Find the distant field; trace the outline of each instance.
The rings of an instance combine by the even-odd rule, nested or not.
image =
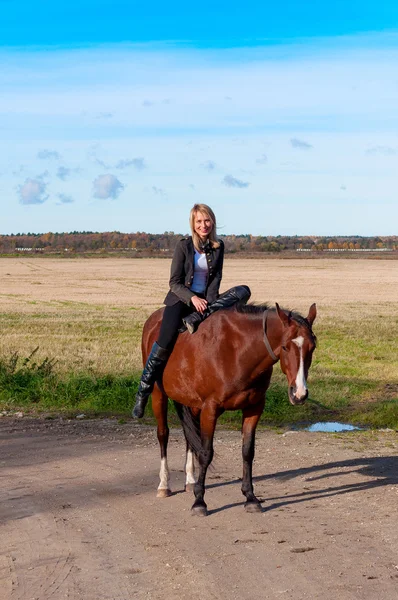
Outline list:
[[[22,258],[0,258],[1,298],[5,306],[20,307],[34,301],[52,303],[53,308],[59,307],[59,302],[84,303],[90,307],[97,306],[155,308],[161,305],[168,286],[170,259],[79,259]],[[322,308],[359,302],[368,305],[397,303],[398,265],[393,261],[386,260],[316,259],[225,259],[222,290],[243,281],[251,285],[254,301],[278,301],[303,307],[315,299]]]
[[[51,372],[60,376],[89,374],[93,377],[136,377],[141,367],[140,346],[141,329],[146,317],[161,305],[168,287],[170,259],[86,259],[0,258],[1,337],[0,359],[7,363],[15,352],[23,360],[38,346],[34,359],[36,367],[46,359],[57,361]],[[396,261],[383,260],[305,259],[227,259],[225,263],[222,290],[239,283],[246,283],[252,288],[252,300],[275,302],[306,314],[311,303],[316,301],[319,315],[314,328],[319,338],[319,345],[311,375],[311,395],[317,402],[354,410],[354,406],[387,400],[392,408],[398,396],[398,265]],[[276,368],[275,385],[285,386]],[[18,405],[16,392],[13,403]]]

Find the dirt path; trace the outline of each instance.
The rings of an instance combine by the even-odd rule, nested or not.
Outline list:
[[[154,429],[132,424],[121,425],[114,421],[42,421],[44,420],[0,418],[0,596],[2,600],[82,599],[86,600],[169,599],[323,599],[396,599],[398,595],[398,439],[395,432],[334,435],[329,434],[260,432],[258,438],[255,468],[257,495],[265,500],[263,514],[245,514],[240,488],[240,435],[234,431],[217,433],[215,467],[209,477],[206,498],[211,513],[206,519],[190,516],[191,495],[183,492],[184,445],[179,431],[171,432],[170,463],[174,495],[166,500],[156,499],[159,459]]]

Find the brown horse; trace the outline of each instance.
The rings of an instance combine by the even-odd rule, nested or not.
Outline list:
[[[204,498],[206,473],[213,457],[213,440],[217,419],[225,410],[242,410],[242,444],[243,466],[242,492],[246,497],[245,509],[250,512],[261,511],[261,506],[253,491],[252,468],[254,453],[255,431],[265,404],[265,394],[270,382],[274,364],[280,360],[282,370],[288,380],[288,394],[290,402],[295,405],[304,403],[308,395],[306,381],[316,343],[312,328],[316,315],[316,305],[312,305],[306,318],[295,312],[282,309],[276,303],[276,310],[264,305],[245,305],[219,311],[202,323],[195,335],[180,334],[165,369],[162,380],[155,386],[152,396],[152,406],[157,422],[157,432],[161,453],[160,484],[158,490],[158,497],[170,496],[167,460],[167,447],[169,432],[167,421],[168,396],[180,405],[178,412],[182,422],[189,449],[193,450],[199,458],[199,476],[196,484],[193,477],[193,457],[191,451],[187,453],[187,489],[193,484],[195,499],[192,509],[193,514],[207,515],[207,508]],[[152,346],[158,335],[163,309],[159,309],[149,317],[144,326],[142,341],[142,349],[144,365]]]

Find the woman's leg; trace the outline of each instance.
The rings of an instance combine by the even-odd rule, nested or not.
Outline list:
[[[135,406],[133,412],[133,417],[141,419],[144,415],[145,408],[156,381],[160,379],[167,362],[178,336],[178,330],[181,325],[182,317],[190,312],[190,308],[181,301],[172,306],[166,306],[165,308],[158,340],[154,343],[145,365],[141,378],[135,401]]]
[[[191,307],[180,301],[173,305],[165,307],[163,317],[157,342],[162,348],[165,348],[171,351],[173,348],[178,336],[178,331],[182,324],[182,319],[193,311]]]
[[[251,292],[249,287],[245,285],[240,285],[229,289],[221,295],[220,295],[218,299],[208,306],[204,313],[194,312],[183,319],[183,322],[190,333],[194,333],[198,327],[200,323],[213,313],[221,309],[230,307],[239,302],[243,303],[247,303],[251,295]]]

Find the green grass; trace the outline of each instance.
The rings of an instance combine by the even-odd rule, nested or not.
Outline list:
[[[310,397],[304,406],[294,407],[288,402],[286,380],[277,364],[274,371],[261,424],[282,426],[296,423],[335,420],[376,427],[398,428],[398,319],[385,317],[348,320],[336,324],[336,320],[325,320],[315,329],[319,340],[309,378]],[[6,410],[96,415],[113,414],[125,418],[130,414],[140,377],[136,364],[129,376],[125,365],[110,361],[108,373],[104,367],[98,370],[88,359],[77,367],[72,361],[67,369],[62,356],[46,357],[40,349],[36,348],[26,359],[15,352],[0,358],[0,410]],[[117,338],[119,346],[130,341],[136,349],[139,344],[139,326],[122,318],[111,322],[101,318],[84,329],[84,321],[62,322],[63,335],[77,336],[82,343],[100,338]],[[225,426],[239,427],[241,416],[238,411],[226,413],[220,420]],[[62,323],[54,318],[54,335]],[[29,322],[40,322],[42,316],[38,313]],[[149,404],[147,412],[149,423],[153,418]],[[13,320],[13,315],[8,315],[7,319]]]
[[[101,307],[74,306],[70,308],[59,308],[58,302],[47,307],[40,307],[39,311],[31,313],[21,312],[0,313],[0,329],[2,333],[0,360],[7,361],[9,356],[16,352],[21,356],[28,356],[34,347],[39,347],[36,356],[36,360],[43,360],[48,356],[56,358],[57,363],[56,371],[60,373],[85,373],[127,375],[139,369],[141,364],[140,344],[143,324],[147,315],[142,311],[137,311],[133,316],[130,308],[117,310]]]

